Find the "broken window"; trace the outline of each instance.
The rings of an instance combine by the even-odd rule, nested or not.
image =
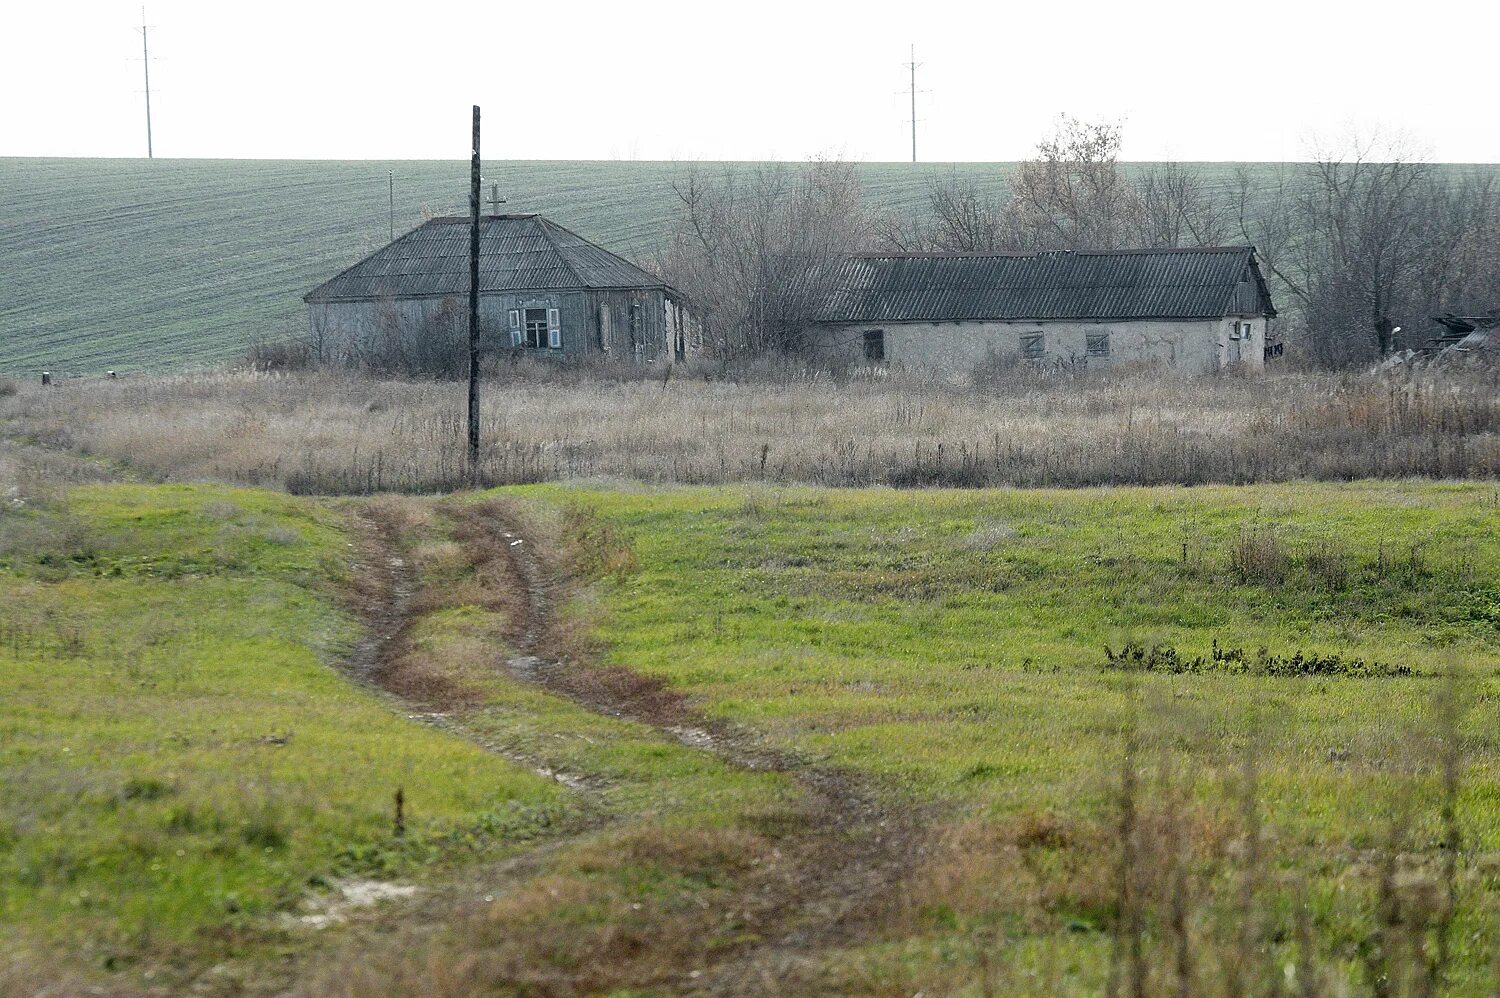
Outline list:
[[[879,329],[863,331],[863,355],[865,360],[871,362],[879,362],[885,359],[884,331]]]
[[[1089,357],[1110,357],[1110,334],[1106,332],[1086,334],[1086,352]]]
[[[1040,332],[1021,334],[1020,339],[1021,351],[1024,358],[1031,360],[1042,359],[1045,353],[1045,347],[1044,334]]]

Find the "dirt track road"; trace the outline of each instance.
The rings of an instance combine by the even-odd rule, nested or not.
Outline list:
[[[555,640],[556,610],[568,597],[575,583],[562,575],[529,534],[523,516],[508,502],[500,501],[443,507],[463,545],[480,553],[477,568],[513,588],[512,651],[505,664],[511,675],[598,713],[646,724],[682,745],[747,770],[781,772],[790,777],[801,791],[803,813],[794,833],[779,846],[790,859],[779,876],[736,903],[756,923],[755,941],[721,953],[708,971],[692,977],[685,968],[678,989],[684,993],[725,995],[780,994],[813,989],[818,951],[856,942],[927,850],[926,815],[890,803],[863,779],[833,768],[813,764],[768,743],[756,732],[707,720],[661,681],[617,667],[567,659]],[[399,644],[417,588],[395,531],[367,508],[357,516],[364,568],[376,576],[363,587],[361,603],[369,632],[347,666],[355,678],[381,687],[385,660]],[[451,719],[413,706],[412,717],[443,726],[499,752]],[[587,789],[589,774],[565,774],[568,785]],[[537,761],[508,756],[557,779]]]

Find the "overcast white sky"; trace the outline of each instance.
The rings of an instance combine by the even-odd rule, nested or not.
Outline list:
[[[1490,0],[1402,3],[1271,0],[1264,2],[885,2],[585,3],[552,1],[469,4],[435,0],[339,4],[157,0],[149,4],[156,155],[178,157],[465,159],[470,104],[484,106],[486,159],[801,159],[824,153],[865,160],[903,160],[910,156],[905,63],[909,42],[917,45],[919,157],[932,161],[1002,161],[1026,157],[1059,113],[1123,120],[1126,160],[1284,160],[1305,158],[1315,136],[1402,132],[1435,161],[1500,162],[1492,68],[1480,66],[1500,27],[1500,5]],[[0,155],[144,156],[138,3],[56,1],[12,6],[5,16],[9,45],[0,66]]]

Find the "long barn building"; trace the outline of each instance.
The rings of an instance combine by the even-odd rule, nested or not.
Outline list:
[[[593,354],[644,362],[683,359],[692,344],[683,296],[653,274],[537,214],[497,214],[480,218],[480,328],[485,349],[511,348],[544,357],[564,357]],[[439,216],[404,235],[306,294],[311,336],[321,351],[350,354],[384,337],[422,338],[449,335],[466,323],[469,282],[470,218]]]
[[[837,361],[892,364],[960,372],[997,357],[1040,363],[1078,363],[1109,367],[1141,362],[1200,374],[1238,366],[1256,370],[1264,365],[1275,308],[1251,246],[1222,248],[1047,252],[1026,254],[867,254],[845,259],[832,282],[832,293],[807,338],[814,349]]]

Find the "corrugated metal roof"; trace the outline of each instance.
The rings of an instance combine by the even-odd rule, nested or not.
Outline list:
[[[844,260],[835,276],[832,295],[820,318],[828,322],[880,322],[978,320],[1105,320],[1215,318],[1238,313],[1276,315],[1252,247],[1221,248],[1108,251],[1066,251],[1029,254],[913,254],[857,255]]]
[[[480,219],[480,293],[513,291],[663,287],[663,280],[539,215],[489,215]],[[426,222],[308,293],[306,301],[416,297],[467,293],[469,286],[470,219],[463,217],[442,217]]]

